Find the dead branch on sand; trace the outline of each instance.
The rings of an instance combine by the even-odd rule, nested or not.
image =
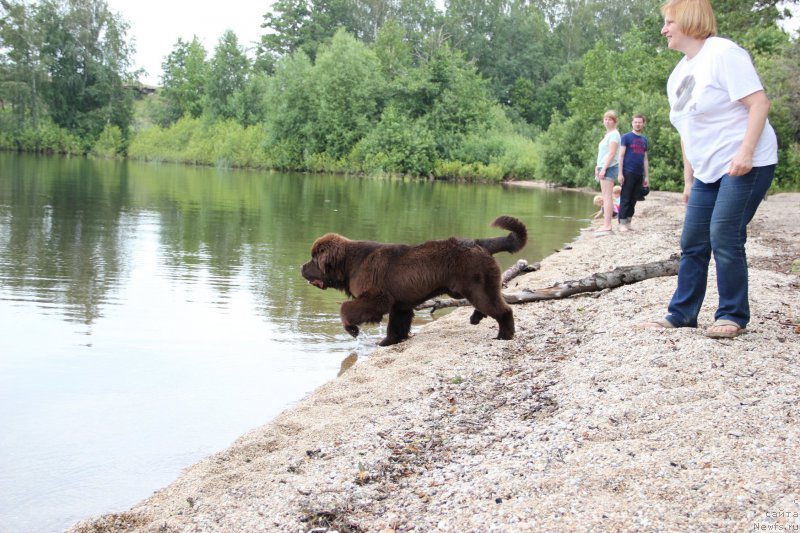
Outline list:
[[[601,291],[639,282],[651,278],[677,275],[679,255],[674,253],[669,259],[645,264],[619,267],[610,272],[596,273],[591,276],[578,280],[558,283],[550,287],[538,289],[524,289],[513,292],[504,292],[503,296],[507,303],[514,304],[555,299],[566,298],[576,294]],[[430,309],[432,315],[436,310],[449,307],[472,306],[466,299],[441,299],[437,298],[426,301],[417,306],[415,310]],[[538,269],[538,264],[534,267],[528,267],[524,260],[520,260],[503,274],[503,284],[524,272]]]

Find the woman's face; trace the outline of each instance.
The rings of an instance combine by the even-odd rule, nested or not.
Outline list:
[[[604,127],[608,130],[614,129],[616,126],[616,120],[613,118],[609,116],[604,116],[603,121]]]
[[[681,29],[677,23],[670,16],[666,16],[664,20],[664,24],[661,30],[661,34],[665,36],[668,44],[668,48],[679,51],[685,51],[684,49],[689,38]]]

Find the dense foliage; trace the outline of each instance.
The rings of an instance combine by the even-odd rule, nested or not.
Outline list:
[[[537,179],[578,186],[592,186],[594,152],[602,133],[601,114],[612,107],[620,113],[620,130],[626,130],[634,113],[646,114],[653,182],[660,189],[677,189],[682,185],[679,140],[668,119],[664,82],[680,55],[667,49],[660,32],[659,0],[537,0],[447,0],[441,10],[433,0],[276,0],[262,22],[264,33],[254,58],[248,55],[229,30],[210,53],[197,41],[179,41],[165,54],[160,91],[131,105],[135,74],[130,72],[125,22],[109,11],[104,0],[0,0],[0,147],[58,152],[78,152],[215,165],[253,166],[288,170],[384,173],[476,180]],[[781,155],[776,187],[800,190],[800,44],[777,27],[782,16],[777,0],[714,0],[720,31],[751,51],[773,104],[770,117],[779,135]]]
[[[0,116],[4,145],[35,151],[72,151],[77,145],[87,149],[108,129],[117,129],[122,133],[121,150],[127,137],[132,118],[132,93],[124,87],[134,76],[129,72],[132,50],[126,40],[127,23],[111,12],[104,0],[43,0],[37,4],[3,1],[0,34],[0,98],[4,112]]]

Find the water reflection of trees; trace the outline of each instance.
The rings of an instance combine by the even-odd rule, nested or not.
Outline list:
[[[102,306],[109,302],[109,293],[113,291],[123,268],[119,253],[120,239],[120,216],[126,207],[125,176],[124,166],[112,179],[100,173],[93,162],[85,159],[39,158],[13,156],[6,154],[0,160],[0,170],[4,176],[2,198],[8,210],[0,235],[7,256],[0,266],[5,284],[10,290],[31,293],[36,302],[43,306],[56,306],[65,311],[67,319],[92,324],[102,313]]]

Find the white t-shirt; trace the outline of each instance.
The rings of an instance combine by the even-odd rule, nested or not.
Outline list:
[[[737,100],[764,89],[748,53],[730,40],[718,37],[709,37],[698,54],[690,60],[685,55],[670,75],[667,85],[667,90],[670,107],[670,121],[677,130],[683,142],[685,153],[694,171],[694,176],[702,182],[711,183],[718,181],[727,171],[744,138],[748,117],[747,108]],[[773,129],[767,120],[753,155],[753,167],[777,164],[777,140]]]

